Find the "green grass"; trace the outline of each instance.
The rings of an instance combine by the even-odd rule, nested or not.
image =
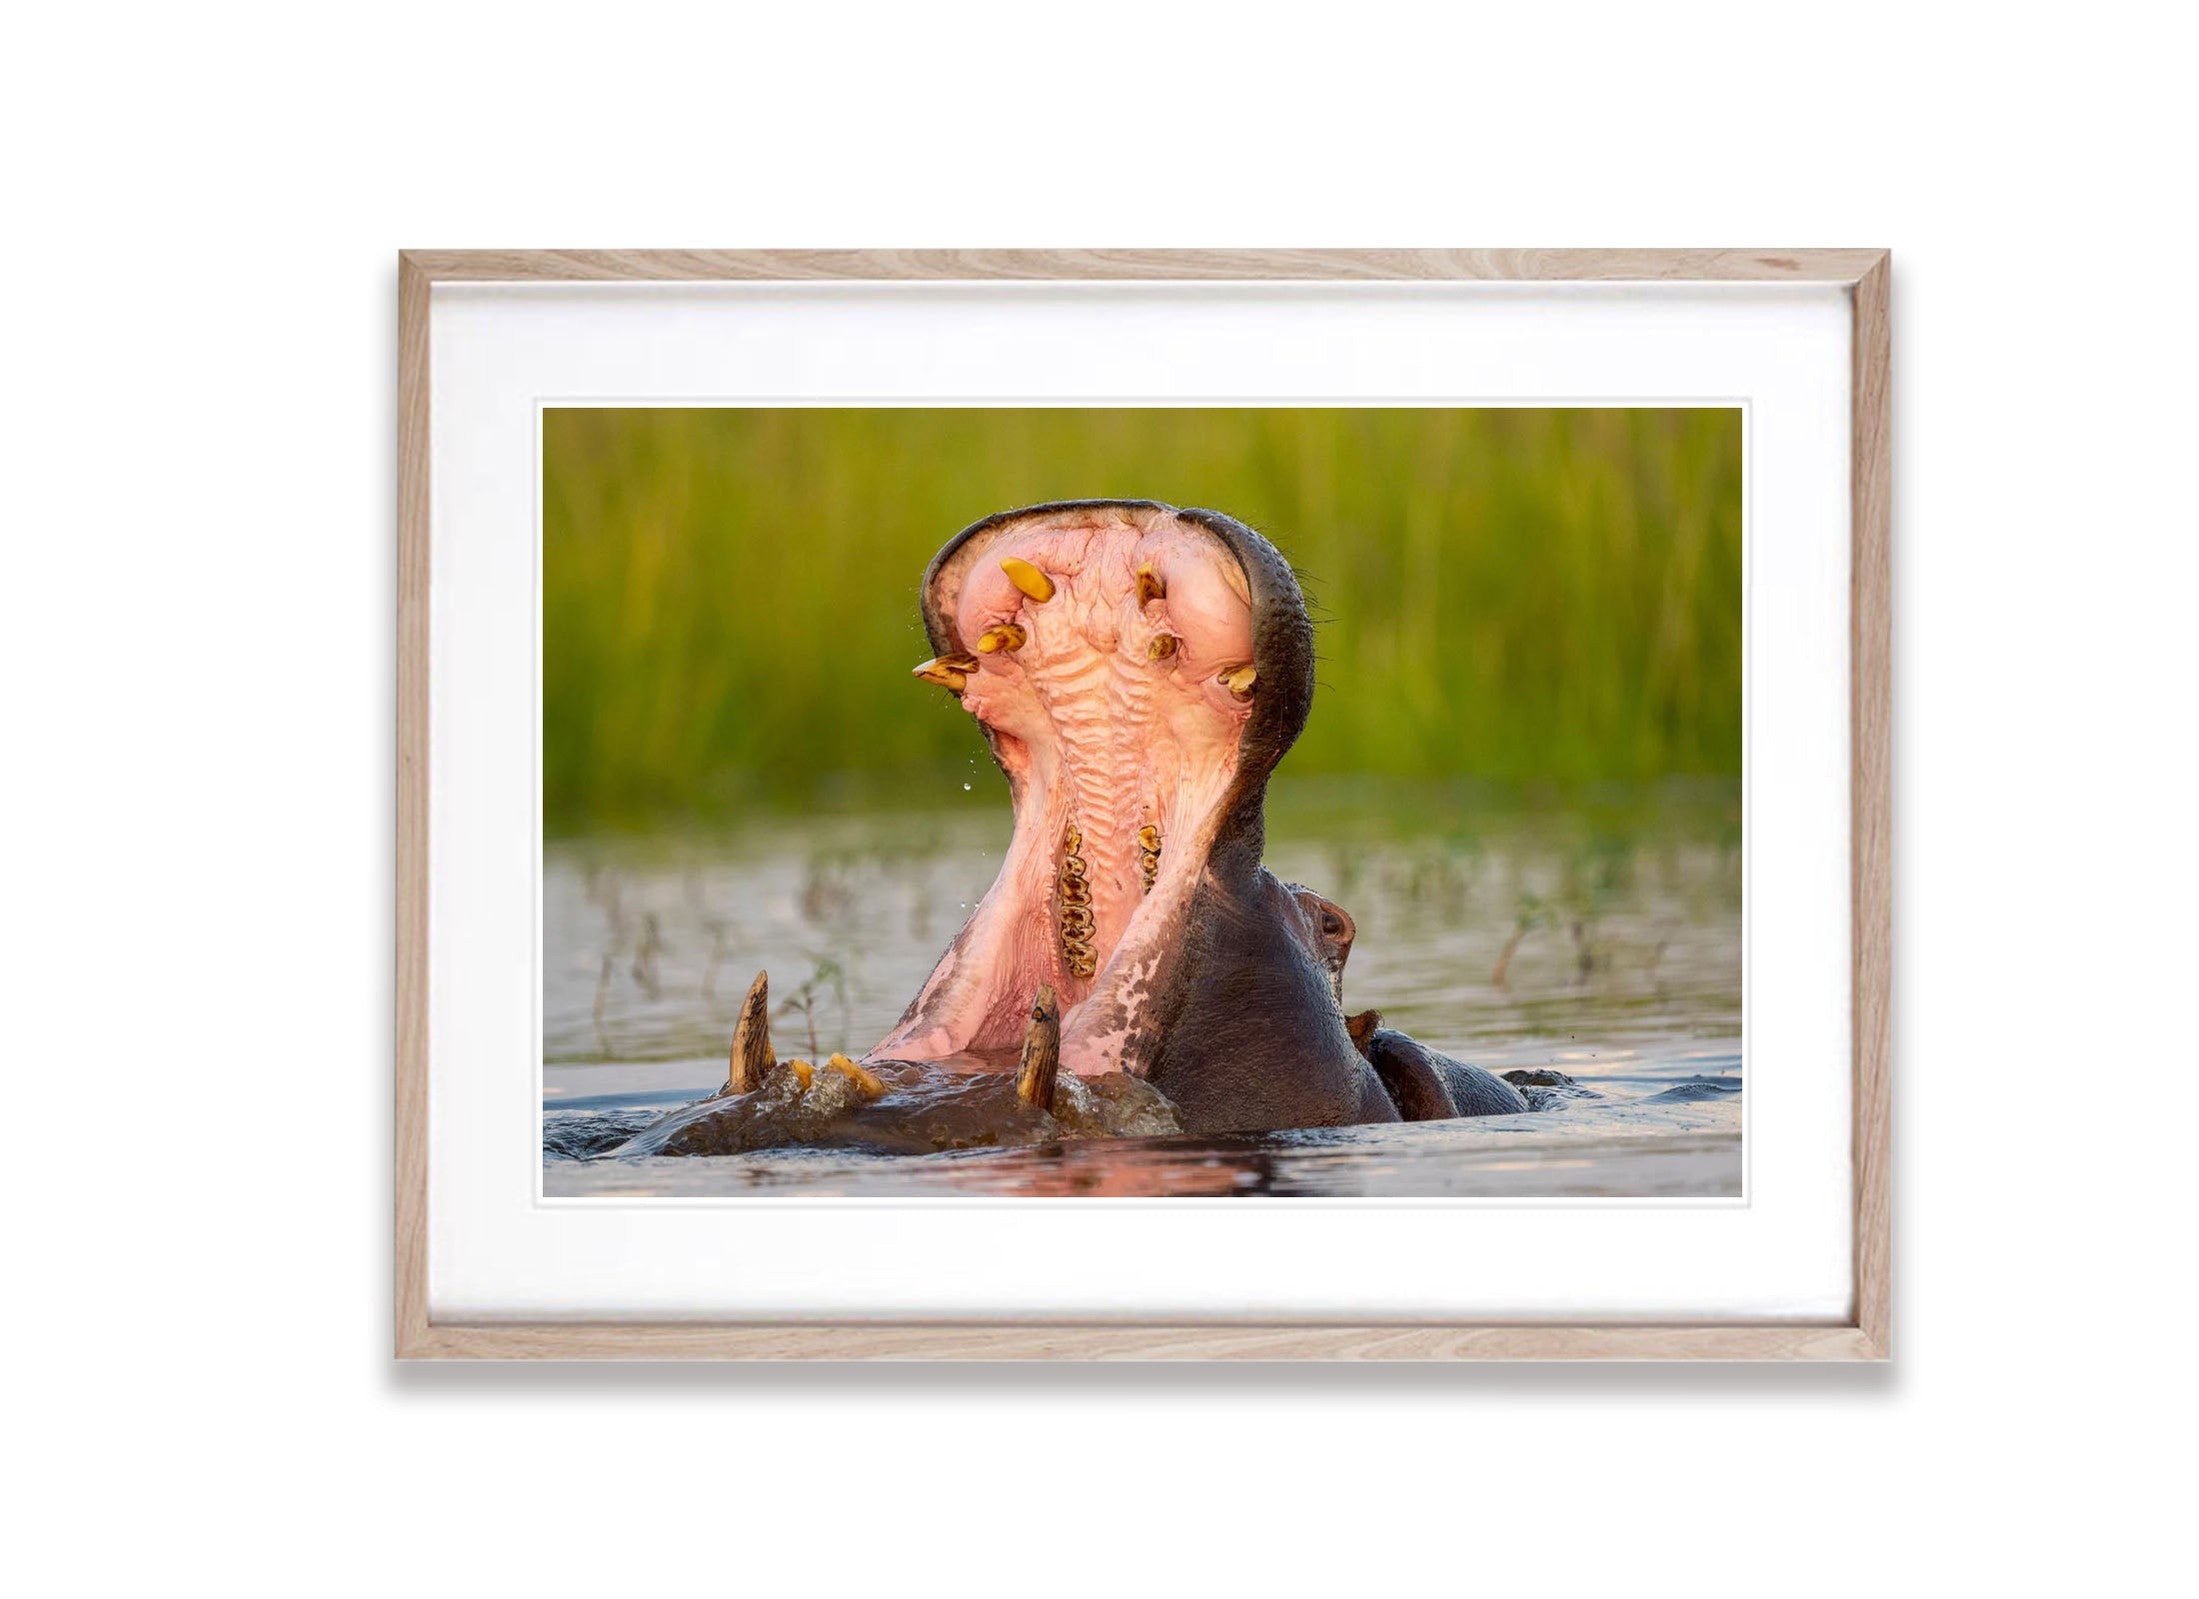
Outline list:
[[[1738,410],[1268,410],[554,409],[545,415],[544,738],[546,824],[557,833],[714,820],[748,805],[805,806],[957,798],[983,745],[950,697],[908,678],[928,652],[915,612],[922,566],[954,531],[991,511],[1058,498],[1141,497],[1224,510],[1266,533],[1298,568],[1320,629],[1321,689],[1309,728],[1282,768],[1286,776],[1409,778],[1560,792],[1685,778],[1737,779],[1741,762],[1741,419]]]

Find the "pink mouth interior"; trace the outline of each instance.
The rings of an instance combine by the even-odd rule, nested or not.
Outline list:
[[[933,599],[951,623],[948,652],[977,656],[961,691],[961,705],[991,731],[1015,801],[1015,833],[999,876],[898,1026],[871,1056],[915,1060],[1013,1048],[1023,1040],[1035,989],[1051,984],[1062,1010],[1063,1064],[1086,1075],[1136,1064],[1123,1057],[1202,875],[1258,686],[1240,698],[1223,676],[1253,663],[1253,621],[1247,581],[1235,557],[1216,535],[1165,510],[1115,507],[1042,513],[971,536],[935,576]],[[1001,564],[1012,557],[1043,573],[1053,592],[1042,602],[1023,592]],[[980,653],[979,640],[1003,625],[1023,629],[1023,642]]]

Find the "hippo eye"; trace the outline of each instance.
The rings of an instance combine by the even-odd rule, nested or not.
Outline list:
[[[1333,937],[1341,936],[1344,930],[1341,919],[1332,912],[1323,912],[1322,927],[1324,934]]]

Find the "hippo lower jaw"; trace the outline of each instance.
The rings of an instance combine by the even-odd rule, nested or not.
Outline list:
[[[981,724],[1011,788],[1014,835],[996,880],[895,1028],[867,1058],[921,1060],[1012,1050],[1024,1040],[1033,993],[1044,986],[1060,997],[1062,1067],[1081,1076],[1151,1066],[1158,1037],[1157,1013],[1174,980],[1196,898],[1237,811],[1245,738],[1263,689],[1253,590],[1244,566],[1223,535],[1164,506],[1111,504],[1048,508],[979,525],[943,551],[925,577],[925,615],[938,656],[917,674],[948,689]]]

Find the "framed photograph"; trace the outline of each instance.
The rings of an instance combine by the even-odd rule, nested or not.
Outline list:
[[[396,1352],[404,1357],[1882,1359],[1888,1354],[1889,259],[1883,250],[412,252],[401,255]]]

